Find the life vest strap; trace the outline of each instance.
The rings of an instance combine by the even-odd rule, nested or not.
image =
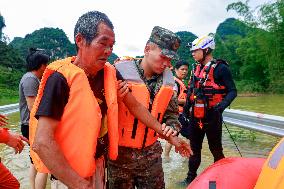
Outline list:
[[[150,128],[146,127],[145,130],[145,134],[143,139],[142,148],[146,147],[145,146],[148,133],[148,129]]]
[[[134,139],[136,135],[136,133],[138,126],[138,120],[136,117],[134,120],[132,133],[131,138]]]

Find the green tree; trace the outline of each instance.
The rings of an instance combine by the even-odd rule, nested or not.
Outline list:
[[[222,23],[217,27],[216,33],[215,35],[216,49],[213,51],[214,57],[219,58],[225,59],[229,63],[234,79],[238,80],[241,79],[240,74],[240,69],[243,64],[239,55],[235,52],[239,45],[239,42],[247,36],[249,32],[249,31],[253,29],[245,24],[245,23],[234,18],[228,18]]]
[[[2,31],[5,26],[6,26],[5,23],[4,17],[0,14],[0,41],[2,41],[3,33]]]
[[[190,32],[186,31],[180,31],[175,33],[180,37],[181,41],[180,47],[179,48],[177,52],[180,58],[180,60],[184,60],[189,62],[190,63],[194,63],[194,61],[191,55],[190,51],[190,47],[188,46],[193,40],[197,38],[198,37],[194,34]],[[175,63],[176,62],[172,63],[175,64]]]
[[[17,97],[18,93],[17,90],[20,79],[25,70],[25,62],[23,58],[21,56],[19,52],[10,45],[8,45],[4,42],[0,41],[0,100],[1,102],[4,98],[8,98],[8,99]]]
[[[227,10],[232,10],[236,11],[247,24],[254,29],[249,32],[248,37],[239,41],[239,47],[236,49],[237,53],[243,62],[243,66],[240,68],[240,72],[243,78],[243,82],[250,83],[252,82],[256,84],[251,86],[259,86],[251,89],[258,91],[267,89],[268,92],[276,92],[284,93],[283,85],[284,83],[284,65],[283,61],[284,55],[284,23],[283,25],[284,17],[284,0],[279,0],[277,1],[264,4],[253,9],[248,6],[248,0],[244,3],[238,2],[228,5]]]
[[[26,57],[29,51],[29,48],[33,47],[38,48],[45,49],[47,53],[51,56],[51,60],[55,60],[76,54],[76,52],[75,45],[71,43],[63,30],[58,28],[44,28],[37,30],[30,34],[28,34],[23,38],[16,37],[10,44],[15,48],[18,49],[22,57]]]

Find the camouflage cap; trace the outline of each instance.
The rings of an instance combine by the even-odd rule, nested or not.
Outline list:
[[[167,29],[157,26],[155,26],[152,31],[151,35],[148,41],[148,42],[152,42],[158,45],[159,48],[161,48],[163,54],[169,58],[178,60],[179,58],[178,54],[176,53],[180,45],[181,41],[181,40],[178,35]]]

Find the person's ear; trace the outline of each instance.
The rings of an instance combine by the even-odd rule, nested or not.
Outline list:
[[[84,44],[85,46],[85,38],[83,37],[81,33],[78,33],[75,37],[75,42],[79,49],[83,47]]]

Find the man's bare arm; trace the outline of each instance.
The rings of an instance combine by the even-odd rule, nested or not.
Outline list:
[[[192,151],[190,147],[186,142],[174,135],[173,131],[169,131],[169,127],[165,127],[165,124],[161,125],[150,113],[141,103],[139,103],[131,93],[127,93],[124,98],[123,101],[124,103],[127,107],[132,115],[133,115],[148,127],[156,131],[160,136],[164,137],[167,141],[175,146],[176,150],[176,152],[179,152],[182,156],[189,157],[192,153]],[[166,134],[169,133],[171,134]]]
[[[158,134],[163,136],[164,134],[161,125],[157,120],[157,119],[152,116],[146,107],[145,107],[140,103],[136,100],[136,99],[131,93],[127,93],[124,98],[123,101],[126,106],[129,110],[132,115],[138,119],[144,124],[148,127],[156,131]]]
[[[54,134],[55,130],[59,123],[57,120],[47,117],[43,116],[39,118],[38,125],[33,146],[32,148],[39,156],[45,165],[53,175],[65,184],[70,188],[87,189],[91,189],[91,183],[78,175],[71,167],[64,156],[54,138]]]
[[[36,96],[26,96],[25,99],[26,97],[27,104],[29,111],[31,111],[35,100],[36,98]]]
[[[145,108],[142,104],[138,102],[134,96],[130,93],[129,94],[129,89],[126,81],[118,81],[118,99],[119,101],[123,101],[131,113],[133,115],[148,127],[154,130],[163,137],[164,135],[168,138],[171,134],[176,135],[177,133],[170,127],[165,125],[164,123],[161,127],[161,125],[150,113],[147,108]]]
[[[150,113],[147,108],[137,101],[135,97],[129,92],[129,89],[126,82],[118,81],[118,99],[119,101],[123,101],[124,103],[127,107],[132,115],[133,115],[148,127],[154,130],[161,136],[167,140],[172,144],[175,146],[176,152],[180,153],[182,156],[186,156],[189,157],[192,153],[192,151],[188,143],[187,143],[181,139],[176,136],[175,136],[177,132],[176,132],[171,128],[170,127],[163,124],[161,125]]]

